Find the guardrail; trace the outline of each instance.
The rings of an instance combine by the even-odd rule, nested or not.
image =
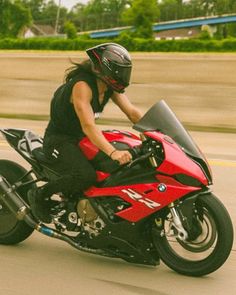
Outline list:
[[[153,31],[155,32],[157,31],[170,30],[183,28],[196,27],[204,25],[214,25],[228,23],[236,22],[236,14],[230,14],[226,15],[216,16],[202,17],[190,19],[187,19],[172,21],[156,23],[153,26]],[[103,30],[99,30],[87,32],[90,36],[90,37],[95,39],[97,38],[116,37],[121,33],[127,30],[135,31],[135,28],[131,26],[127,26],[125,27],[121,27]]]

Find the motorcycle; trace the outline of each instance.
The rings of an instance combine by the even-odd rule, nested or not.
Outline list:
[[[19,243],[28,238],[35,230],[47,236],[62,240],[79,250],[113,258],[120,258],[128,262],[154,266],[158,265],[161,259],[170,269],[182,274],[192,276],[203,276],[215,271],[222,266],[230,254],[233,242],[233,226],[229,215],[223,204],[208,188],[212,183],[212,174],[206,159],[186,130],[163,99],[154,105],[133,128],[140,133],[140,137],[130,132],[114,130],[103,131],[104,137],[117,149],[131,151],[133,158],[132,162],[121,166],[95,147],[86,136],[77,145],[96,169],[97,183],[82,193],[68,196],[60,194],[52,196],[50,200],[52,221],[51,225],[46,225],[32,215],[27,198],[27,192],[39,183],[46,182],[59,176],[53,167],[53,163],[46,158],[42,150],[43,139],[29,130],[4,128],[0,130],[7,141],[32,167],[29,171],[15,162],[4,159],[0,159],[0,243],[9,245]]]

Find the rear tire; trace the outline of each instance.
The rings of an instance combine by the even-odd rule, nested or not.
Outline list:
[[[0,244],[4,244],[8,245],[20,243],[31,235],[34,229],[30,227],[23,221],[19,221],[11,211],[7,208],[5,204],[0,201]],[[7,160],[0,160],[0,173],[11,185],[15,182],[20,178],[27,173],[26,169],[14,162]],[[23,200],[27,202],[27,193],[29,189],[36,185],[32,184],[17,189],[17,193],[20,195]],[[25,179],[25,181],[29,181],[33,179],[29,174]]]
[[[160,257],[167,266],[179,273],[191,276],[201,276],[206,275],[215,271],[222,266],[230,254],[233,243],[233,226],[229,215],[223,204],[212,194],[199,196],[196,201],[196,208],[199,208],[200,215],[202,230],[197,238],[193,241],[179,241],[178,238],[163,236],[160,235],[160,227],[158,230],[156,225],[153,226],[153,241],[159,253]],[[162,224],[162,233],[165,228],[166,223],[170,222],[166,218]]]

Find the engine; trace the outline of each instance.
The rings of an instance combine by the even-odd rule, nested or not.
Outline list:
[[[81,225],[83,231],[87,232],[91,238],[92,238],[100,234],[100,233],[105,226],[105,225],[104,221],[100,218],[93,208],[90,203],[88,199],[83,199],[78,202],[77,207],[77,212],[79,216]]]
[[[92,238],[98,235],[102,230],[105,226],[105,224],[95,211],[91,205],[88,199],[83,198],[78,201],[62,202],[58,202],[56,206],[52,209],[53,211],[53,221],[55,225],[57,230],[62,231],[69,231],[78,232],[82,235],[87,235]]]

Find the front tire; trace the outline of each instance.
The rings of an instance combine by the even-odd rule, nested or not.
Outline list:
[[[192,241],[180,241],[172,227],[172,235],[165,230],[167,224],[170,220],[167,213],[162,221],[161,230],[159,222],[159,229],[156,223],[153,227],[153,241],[163,262],[172,269],[181,274],[192,276],[201,276],[206,275],[215,271],[222,266],[230,254],[233,243],[233,226],[229,215],[223,204],[212,194],[208,194],[199,196],[196,201],[196,207],[199,220],[198,226],[201,225],[201,229],[198,236]]]
[[[0,244],[10,245],[20,243],[31,235],[34,229],[30,227],[23,221],[19,221],[13,213],[8,209],[4,203],[0,201]],[[11,185],[28,172],[21,166],[14,162],[6,160],[0,160],[0,173]],[[32,185],[28,185],[17,189],[17,193],[20,195],[23,200],[27,202],[27,194],[28,190],[32,187]],[[29,175],[24,179],[29,181],[33,179]]]

